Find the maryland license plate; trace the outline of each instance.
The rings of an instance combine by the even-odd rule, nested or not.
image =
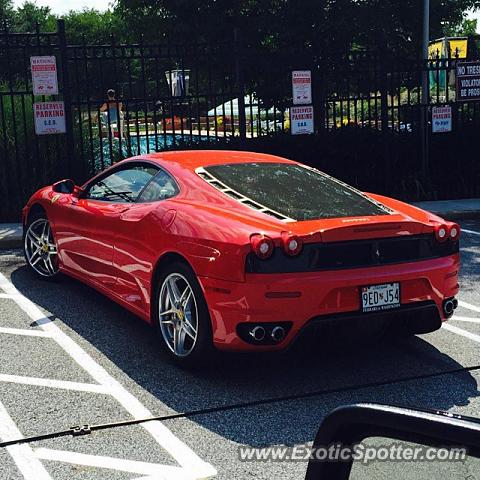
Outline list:
[[[361,287],[361,299],[363,312],[369,312],[393,309],[400,307],[400,283],[391,283],[379,285]]]

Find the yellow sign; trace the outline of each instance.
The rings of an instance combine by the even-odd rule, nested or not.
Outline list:
[[[443,39],[430,43],[429,48],[429,58],[432,60],[439,59],[452,58],[452,59],[456,58],[463,59],[467,58],[468,46],[468,39],[464,38],[453,38],[449,39]]]
[[[465,39],[456,40],[453,39],[449,41],[450,53],[451,58],[457,58],[457,54],[459,59],[463,59],[467,58],[468,41],[469,40]]]
[[[432,59],[441,58],[444,54],[443,49],[443,45],[444,45],[443,41],[436,41],[438,42],[431,43],[429,47],[429,58]]]

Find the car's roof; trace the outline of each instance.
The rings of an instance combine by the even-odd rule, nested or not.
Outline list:
[[[239,151],[215,150],[190,150],[186,151],[177,151],[154,153],[140,156],[136,158],[146,159],[157,162],[161,164],[165,162],[176,164],[184,168],[194,170],[199,167],[222,164],[255,162],[296,163],[284,158],[262,153]]]

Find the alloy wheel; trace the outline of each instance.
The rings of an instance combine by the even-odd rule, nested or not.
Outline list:
[[[159,297],[159,323],[163,339],[170,350],[176,357],[187,357],[193,350],[197,342],[198,334],[198,310],[195,295],[189,282],[181,273],[172,273],[164,279],[161,287]]]
[[[40,218],[31,223],[28,228],[25,237],[24,243],[26,259],[31,268],[40,275],[44,277],[54,277],[58,272],[58,265],[57,248],[53,236],[49,222],[46,218]]]

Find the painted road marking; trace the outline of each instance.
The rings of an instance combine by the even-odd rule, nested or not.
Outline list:
[[[52,336],[47,332],[39,330],[34,330],[22,329],[12,328],[0,327],[0,333],[7,334],[18,335],[29,336],[44,337],[48,338]]]
[[[37,325],[62,347],[69,356],[79,365],[103,388],[114,398],[136,419],[153,417],[152,413],[135,397],[131,394],[84,350],[42,313],[38,306],[19,292],[15,287],[4,275],[0,273],[0,288],[5,293],[13,296],[16,303],[31,319]],[[157,421],[152,421],[140,424],[154,439],[162,447],[177,461],[183,471],[183,478],[208,478],[217,475],[215,468],[201,459],[185,444],[161,423]],[[64,452],[63,458],[80,459],[74,452]],[[164,468],[168,475],[172,467],[152,464],[157,468]]]
[[[480,237],[480,232],[478,232],[466,229],[461,228],[461,232],[464,232],[470,234],[479,235]]]
[[[442,328],[443,328],[453,333],[455,333],[464,337],[469,338],[469,339],[480,343],[480,336],[467,331],[449,324],[444,323]]]
[[[463,301],[459,301],[458,304],[461,307],[480,313],[480,307],[478,307],[469,303]]]
[[[19,470],[26,480],[52,480],[50,476],[39,460],[35,456],[30,446],[26,444],[14,445],[5,448],[13,459]],[[5,441],[23,438],[22,434],[18,429],[1,402],[0,403],[0,438]]]
[[[120,471],[137,474],[150,476],[155,475],[155,479],[194,479],[198,478],[195,474],[187,475],[184,470],[178,467],[161,465],[144,462],[104,456],[62,451],[44,448],[40,448],[34,451],[36,458],[40,459],[93,467]]]
[[[37,386],[40,386],[76,391],[105,394],[109,394],[108,390],[104,386],[100,385],[75,382],[70,381],[56,380],[32,377],[21,376],[5,374],[0,374],[0,382],[12,383]]]
[[[480,319],[467,317],[459,316],[455,316],[450,319],[452,320],[456,320],[469,323],[479,323],[480,325]]]
[[[14,299],[14,297],[12,295],[8,294],[0,293],[0,299]]]

